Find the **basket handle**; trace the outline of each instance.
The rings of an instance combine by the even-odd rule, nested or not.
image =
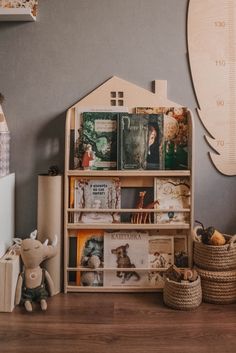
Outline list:
[[[236,246],[236,234],[232,236],[229,242],[228,248],[227,249],[228,251],[232,249]]]
[[[198,229],[202,229],[202,227],[200,226],[195,226],[193,229],[192,234],[193,240],[197,242],[201,242],[201,238],[197,235],[197,231]]]

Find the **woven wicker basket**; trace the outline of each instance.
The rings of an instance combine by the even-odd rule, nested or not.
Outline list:
[[[201,278],[202,288],[203,301],[211,303],[220,304],[228,304],[236,302],[236,271],[225,271],[221,272],[215,271],[209,271],[198,268],[196,268]]]
[[[236,269],[236,235],[232,236],[224,235],[227,241],[227,244],[221,246],[207,245],[201,242],[198,237],[196,232],[199,227],[195,227],[193,231],[194,244],[193,259],[195,264],[200,268],[208,270],[217,271],[223,271],[232,270]]]
[[[168,278],[165,279],[165,283],[163,291],[163,299],[165,304],[170,307],[179,310],[193,310],[197,308],[201,304],[202,300],[202,296],[201,283],[200,276],[196,281],[192,282],[181,283],[169,280]]]

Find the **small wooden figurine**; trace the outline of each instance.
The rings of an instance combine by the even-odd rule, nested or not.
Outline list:
[[[135,208],[138,209],[142,209],[143,207],[144,202],[144,198],[146,194],[146,191],[142,191],[140,192],[139,193],[139,198]],[[137,224],[141,223],[142,219],[142,214],[141,212],[139,213],[133,213],[132,217],[131,218],[131,223]]]
[[[142,214],[142,221],[141,223],[147,224],[145,223],[151,223],[151,212],[145,212],[143,213]],[[156,204],[160,205],[159,204],[159,201],[157,200],[155,201],[154,201],[143,207],[145,209],[153,209]]]

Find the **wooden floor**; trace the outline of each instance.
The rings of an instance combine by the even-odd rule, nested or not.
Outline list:
[[[34,313],[26,313],[23,307],[18,307],[11,313],[0,313],[0,353],[12,352],[31,353],[98,353],[102,352],[117,353],[195,353],[236,353],[236,305],[223,305],[203,304],[194,312],[177,311],[167,308],[163,304],[161,294],[147,293],[116,294],[102,293],[71,293],[66,295],[60,294],[48,300],[48,312],[41,312],[36,305]]]

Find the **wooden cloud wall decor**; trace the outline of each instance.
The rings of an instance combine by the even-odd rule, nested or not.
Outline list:
[[[211,147],[215,150],[209,153],[212,161],[215,166],[222,174],[230,176],[236,175],[236,0],[189,0],[187,29],[188,35],[188,48],[190,65],[193,83],[199,107],[198,112],[200,118],[209,135],[205,137]]]

